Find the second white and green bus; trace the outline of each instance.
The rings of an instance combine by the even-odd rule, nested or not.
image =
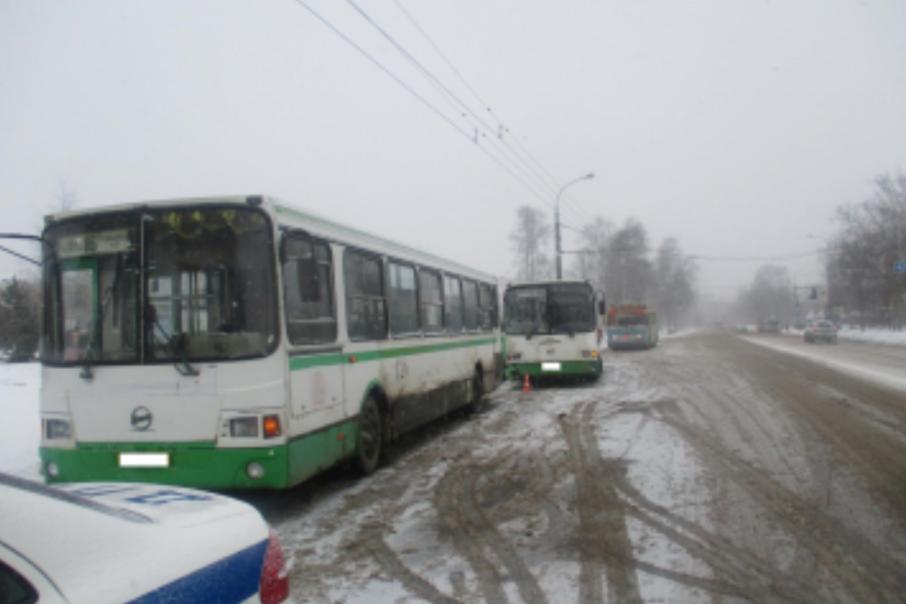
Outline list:
[[[507,287],[504,296],[504,323],[507,375],[517,379],[561,376],[596,378],[601,375],[603,366],[600,354],[606,308],[603,295],[595,292],[589,283],[582,281],[554,281],[515,284]]]
[[[498,376],[499,345],[496,277],[259,196],[157,201],[48,216],[43,234],[45,298],[42,343],[41,448],[42,471],[48,481],[144,481],[212,488],[286,488],[344,460],[354,460],[365,473],[376,469],[385,446],[399,435],[462,406],[478,405]]]

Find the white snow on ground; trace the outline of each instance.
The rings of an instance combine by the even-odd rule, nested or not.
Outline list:
[[[690,336],[701,332],[701,328],[691,327],[684,327],[671,333],[669,330],[661,330],[659,334],[659,339],[670,339]]]
[[[902,331],[896,331],[888,329],[871,328],[861,329],[849,327],[844,327],[839,330],[838,335],[839,339],[885,344],[889,345],[906,346],[906,330]]]
[[[768,340],[760,338],[742,337],[747,341],[777,351],[807,359],[815,363],[847,374],[857,378],[866,379],[894,389],[906,391],[906,372],[901,368],[887,368],[851,360],[846,361],[829,358],[822,349],[806,350],[796,349],[778,340]]]
[[[38,452],[40,440],[39,389],[40,387],[40,367],[39,363],[15,364],[1,363],[0,368],[0,471],[34,479],[40,479]]]
[[[844,326],[838,330],[838,339],[843,340],[897,346],[906,346],[906,330],[899,331],[891,329],[875,328],[869,328],[861,329],[856,327]],[[785,333],[797,336],[803,336],[805,330],[799,329],[788,329]]]

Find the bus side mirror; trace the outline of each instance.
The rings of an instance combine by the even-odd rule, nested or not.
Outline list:
[[[599,315],[603,316],[606,315],[606,301],[602,296],[602,298],[598,300],[598,311]]]

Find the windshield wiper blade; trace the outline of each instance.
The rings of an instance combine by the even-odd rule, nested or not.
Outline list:
[[[155,316],[153,321],[155,326],[164,337],[166,345],[170,352],[174,357],[178,357],[174,362],[174,367],[181,376],[197,376],[201,374],[198,369],[191,365],[187,357],[187,353],[184,345],[177,347],[174,341],[175,337],[167,333]]]

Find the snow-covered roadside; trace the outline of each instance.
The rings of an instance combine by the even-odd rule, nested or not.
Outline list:
[[[769,340],[761,338],[743,337],[743,339],[754,344],[780,352],[807,359],[815,363],[847,374],[851,376],[872,381],[879,384],[892,388],[906,391],[906,372],[902,368],[896,369],[888,368],[848,359],[844,360],[830,358],[825,349],[819,348],[803,350],[795,348],[778,340]]]
[[[17,364],[2,363],[0,367],[0,445],[0,471],[34,479],[40,479],[38,453],[40,438],[39,391],[40,385],[40,367],[39,363]]]
[[[697,327],[685,327],[671,332],[665,329],[660,330],[659,337],[661,339],[671,339],[692,336],[701,333],[701,329]]]
[[[888,329],[871,328],[863,329],[844,327],[839,330],[838,335],[839,339],[902,346],[906,346],[906,331],[896,331]]]

